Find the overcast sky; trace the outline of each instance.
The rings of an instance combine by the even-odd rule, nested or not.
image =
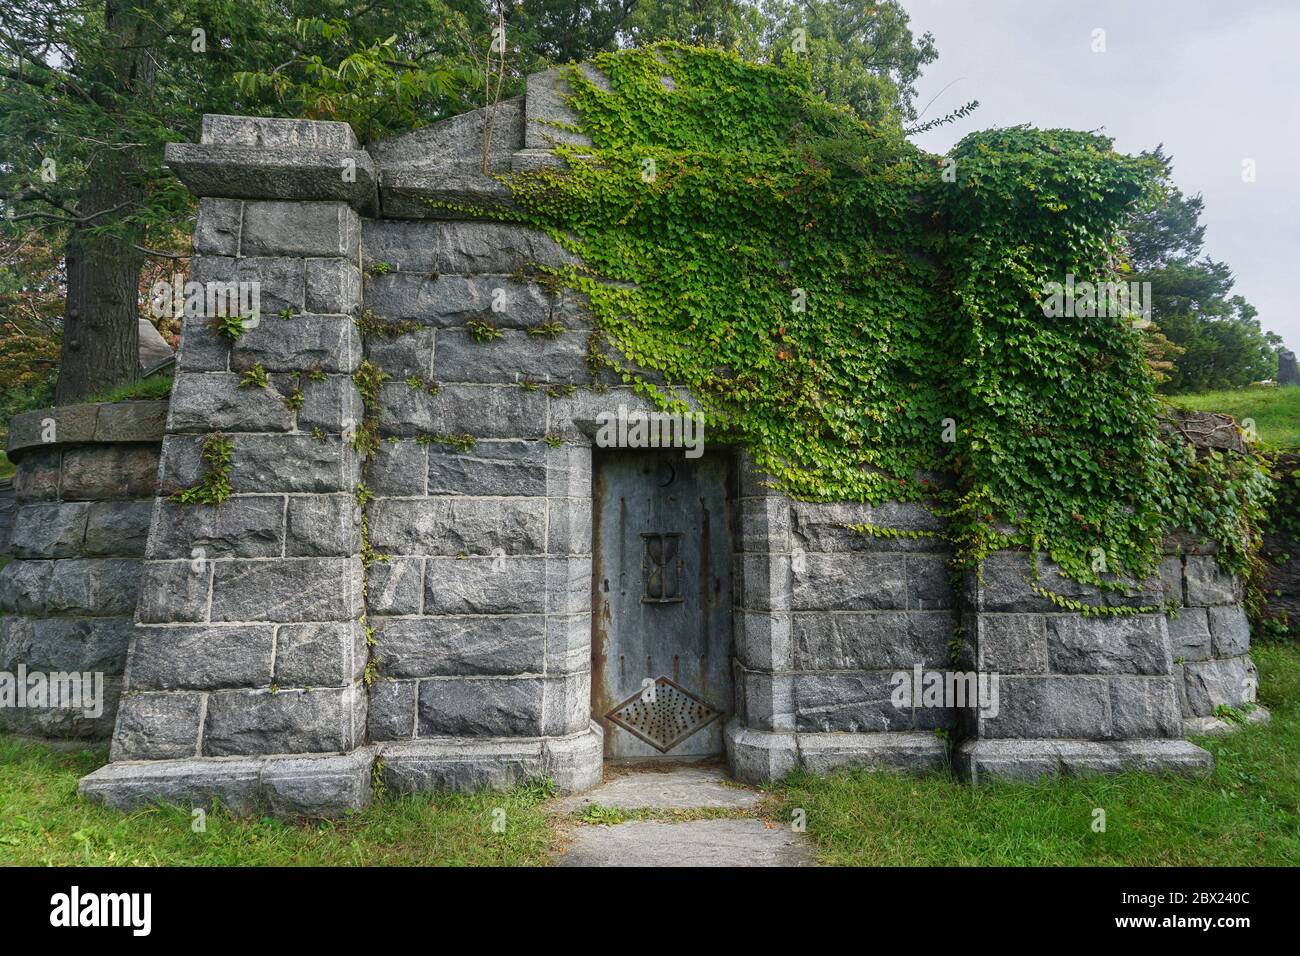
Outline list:
[[[916,33],[932,32],[940,55],[918,83],[918,108],[937,96],[924,118],[935,118],[974,98],[982,105],[968,119],[915,138],[922,147],[941,154],[972,130],[1020,124],[1101,131],[1115,139],[1118,150],[1135,153],[1162,143],[1174,160],[1174,179],[1186,194],[1204,194],[1207,254],[1227,262],[1238,278],[1235,289],[1257,308],[1262,326],[1283,336],[1289,348],[1300,353],[1300,77],[1300,0],[902,0]],[[1242,182],[1244,159],[1255,160],[1256,182]],[[1105,53],[1093,53],[1094,30],[1105,30]]]

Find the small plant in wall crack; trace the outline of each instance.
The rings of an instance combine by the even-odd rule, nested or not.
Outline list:
[[[554,434],[547,434],[544,439],[545,444],[549,447],[554,448],[562,447],[564,443],[562,438]]]
[[[207,470],[197,483],[187,488],[179,490],[171,496],[171,500],[184,504],[201,504],[219,506],[229,498],[232,492],[230,477],[234,443],[224,435],[212,434],[205,437],[202,447],[201,458]]]
[[[410,375],[405,380],[406,384],[414,390],[427,392],[430,396],[435,396],[439,394],[441,390],[441,386],[437,383],[423,378],[417,375]]]
[[[527,334],[531,337],[546,339],[556,339],[564,332],[565,328],[560,322],[555,321],[551,321],[529,329]]]
[[[213,319],[211,324],[214,330],[220,335],[233,343],[246,331],[245,317],[237,314],[218,316]],[[254,321],[257,316],[253,316]]]
[[[486,343],[501,338],[503,333],[493,323],[476,320],[470,320],[467,324],[467,329],[471,338],[480,343]]]
[[[265,368],[259,363],[255,363],[244,372],[239,383],[239,388],[269,388],[270,384],[269,376]]]

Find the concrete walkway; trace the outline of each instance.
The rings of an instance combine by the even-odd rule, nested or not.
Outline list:
[[[752,815],[763,797],[757,791],[731,783],[719,767],[680,767],[664,771],[649,770],[617,774],[593,791],[557,801],[555,810],[568,816],[594,806],[621,810],[677,813],[702,810],[726,815],[719,818],[684,820],[639,819],[609,826],[575,821],[568,832],[568,847],[556,861],[560,866],[647,866],[651,867],[730,866],[814,866],[812,851],[804,837],[791,831],[788,825],[771,823]]]

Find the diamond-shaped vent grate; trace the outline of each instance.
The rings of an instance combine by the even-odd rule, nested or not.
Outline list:
[[[635,694],[606,714],[606,718],[627,730],[662,752],[667,752],[720,716],[721,712],[707,702],[681,687],[668,678],[661,675],[652,686]]]

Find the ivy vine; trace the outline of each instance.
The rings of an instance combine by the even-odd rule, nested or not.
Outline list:
[[[972,567],[993,550],[1017,545],[1044,551],[1073,579],[1112,587],[1118,576],[1150,574],[1167,533],[1181,529],[1217,542],[1225,569],[1244,571],[1268,494],[1268,479],[1253,457],[1206,455],[1156,427],[1157,403],[1133,316],[1085,308],[1072,318],[1048,317],[1040,300],[1045,282],[1120,282],[1125,266],[1118,230],[1134,209],[1157,198],[1157,170],[1150,160],[1116,154],[1109,139],[1088,133],[1020,127],[971,134],[945,158],[924,153],[895,129],[870,127],[813,93],[806,62],[753,65],[732,52],[666,43],[596,56],[609,88],[570,68],[571,103],[592,145],[555,147],[567,164],[504,176],[516,202],[513,211],[479,211],[545,230],[583,264],[540,271],[589,299],[598,329],[591,348],[592,366],[671,411],[685,411],[677,389],[689,388],[713,441],[741,442],[782,491],[806,500],[929,500],[946,519],[958,567]],[[956,484],[934,481],[936,471],[956,474]]]

